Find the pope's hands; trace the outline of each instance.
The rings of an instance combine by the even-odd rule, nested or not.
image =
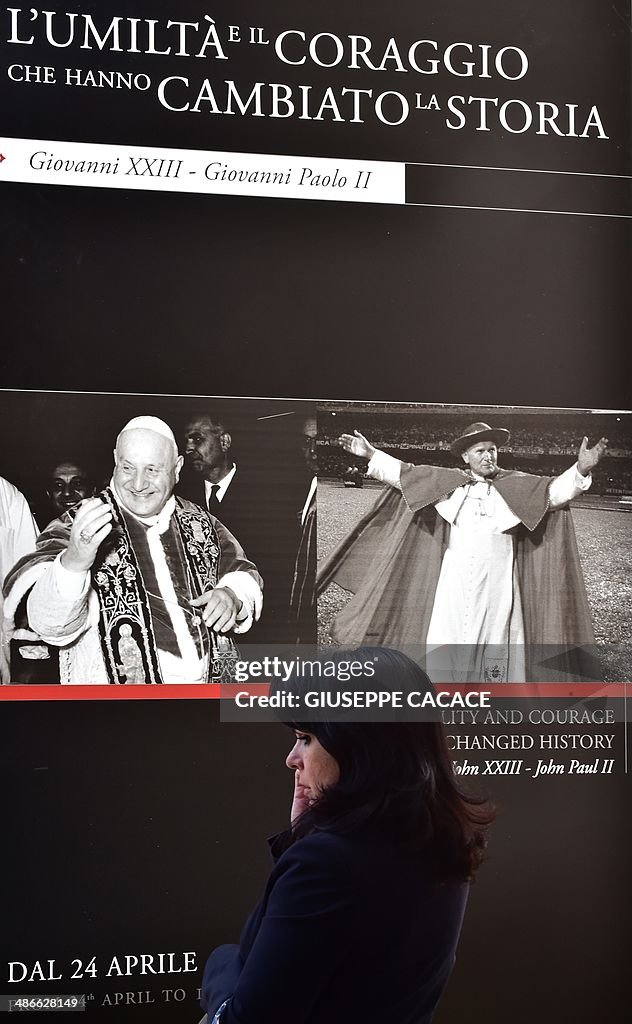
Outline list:
[[[607,449],[608,439],[603,436],[592,448],[588,448],[588,438],[584,436],[579,451],[577,460],[579,473],[583,476],[587,476],[598,463],[604,455]]]
[[[85,572],[91,568],[95,560],[99,546],[112,529],[112,512],[109,506],[98,497],[93,497],[83,501],[78,510],[71,529],[68,547],[61,557],[61,564],[68,570],[74,572]]]
[[[220,633],[226,633],[235,627],[242,604],[231,589],[227,587],[217,587],[190,601],[192,606],[203,609],[202,614],[203,619],[208,628]]]
[[[353,435],[347,434],[342,434],[339,438],[339,444],[348,452],[354,455],[370,460],[373,456],[376,450],[364,436],[359,431],[355,430]]]

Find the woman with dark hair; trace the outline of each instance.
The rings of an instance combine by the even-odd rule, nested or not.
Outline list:
[[[285,763],[295,772],[290,829],[269,841],[275,863],[262,900],[245,925],[239,945],[219,946],[207,960],[202,987],[202,1006],[215,1024],[428,1024],[452,969],[470,882],[483,858],[486,830],[494,815],[487,804],[463,793],[457,781],[440,721],[350,721],[332,714],[328,722],[291,722],[296,741]],[[426,693],[433,688],[424,672],[403,653],[383,648],[354,650],[353,659],[376,666],[370,688]],[[293,691],[314,689],[314,679],[293,681]],[[335,650],[327,660],[341,663],[349,655]]]

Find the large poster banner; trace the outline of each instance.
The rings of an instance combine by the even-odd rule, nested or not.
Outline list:
[[[630,181],[629,4],[596,0],[378,5],[217,3],[123,0],[118,5],[51,3],[0,7],[2,363],[0,481],[2,840],[0,1010],[124,1021],[289,1021],[584,1022],[625,1020],[629,848],[630,514],[632,439],[628,373]]]

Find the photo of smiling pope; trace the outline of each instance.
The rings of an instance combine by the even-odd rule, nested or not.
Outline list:
[[[316,638],[313,605],[315,560],[303,552],[310,523],[315,522],[314,446],[315,412],[312,402],[15,392],[4,394],[1,418],[9,435],[12,423],[20,422],[24,441],[19,458],[6,451],[2,475],[18,489],[30,525],[27,537],[4,567],[4,650],[9,650],[6,683],[119,684],[202,683],[228,680],[242,644],[292,644]]]

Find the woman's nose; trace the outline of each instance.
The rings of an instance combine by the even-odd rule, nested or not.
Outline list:
[[[286,759],[286,766],[292,770],[300,767],[301,763],[301,759],[299,753],[298,747],[298,743],[296,743],[289,753]]]

